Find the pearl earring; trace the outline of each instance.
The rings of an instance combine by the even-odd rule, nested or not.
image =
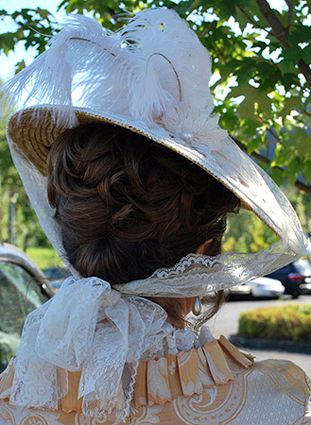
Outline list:
[[[201,300],[199,296],[198,295],[195,299],[194,304],[193,302],[192,312],[195,316],[199,316],[201,314],[202,310],[202,305]]]

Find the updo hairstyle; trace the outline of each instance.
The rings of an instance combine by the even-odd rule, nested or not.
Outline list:
[[[51,206],[55,208],[55,217],[61,229],[65,253],[69,261],[82,276],[97,276],[113,284],[122,284],[135,279],[143,279],[149,276],[158,268],[172,266],[188,253],[195,252],[200,245],[207,240],[213,239],[206,255],[216,255],[220,253],[222,237],[226,227],[226,217],[229,212],[237,212],[240,204],[239,199],[215,179],[198,166],[172,151],[140,135],[118,126],[107,124],[86,124],[66,131],[60,135],[52,146],[49,154],[48,173],[48,198]],[[173,299],[167,301],[169,309],[175,310]]]

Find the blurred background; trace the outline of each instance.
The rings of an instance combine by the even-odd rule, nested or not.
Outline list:
[[[213,72],[211,88],[222,127],[226,128],[239,145],[259,163],[282,188],[292,203],[307,235],[311,230],[311,106],[310,97],[311,75],[310,64],[311,50],[310,7],[306,0],[186,0],[182,1],[90,0],[0,0],[0,98],[2,83],[30,63],[36,55],[44,51],[51,34],[60,29],[60,25],[68,13],[80,13],[94,17],[105,26],[114,30],[122,26],[132,14],[147,7],[164,6],[175,9],[190,24],[213,58]],[[29,203],[10,156],[5,134],[7,118],[12,111],[2,101],[0,114],[0,365],[5,363],[17,346],[25,315],[50,297],[68,273],[47,240]],[[216,334],[234,335],[259,341],[259,348],[264,349],[264,339],[292,341],[298,352],[293,359],[311,371],[311,273],[310,258],[305,258],[265,278],[233,289],[229,295],[231,300],[211,324]],[[254,214],[243,211],[237,217],[230,217],[224,243],[224,251],[254,252],[267,247],[277,238]],[[280,308],[284,313],[280,322],[280,310],[256,313],[245,318],[242,312],[255,308]],[[303,355],[300,342],[309,347]],[[258,351],[258,356],[271,355],[270,352]],[[286,311],[285,304],[294,310]],[[248,339],[239,341],[245,345]],[[279,345],[278,350],[285,350]]]

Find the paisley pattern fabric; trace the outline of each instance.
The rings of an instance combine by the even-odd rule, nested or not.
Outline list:
[[[296,365],[288,361],[270,360],[255,363],[252,355],[240,351],[223,336],[216,340],[210,341],[200,348],[156,359],[142,361],[139,365],[130,415],[124,423],[128,425],[147,425],[151,424],[176,425],[180,424],[195,425],[304,425],[311,424],[311,388],[305,373]],[[0,392],[3,398],[0,402],[0,425],[114,425],[114,418],[110,416],[99,418],[86,417],[81,410],[81,402],[78,398],[80,372],[70,372],[68,378],[69,393],[61,400],[58,411],[27,408],[12,405],[7,394],[14,378],[14,360],[0,376]],[[64,371],[59,370],[60,382]]]

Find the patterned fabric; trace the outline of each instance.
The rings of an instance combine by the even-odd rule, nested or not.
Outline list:
[[[141,362],[138,371],[130,415],[125,423],[127,425],[147,425],[151,424],[176,425],[182,424],[195,425],[304,425],[311,424],[311,390],[304,372],[297,366],[289,361],[269,360],[254,363],[252,355],[240,351],[223,336],[217,340],[210,341],[200,348],[156,359]],[[79,372],[70,372],[68,381],[69,393],[62,399],[58,411],[24,408],[12,405],[7,397],[0,401],[0,425],[111,425],[115,422],[112,417],[96,418],[87,417],[81,413],[81,402],[78,398]],[[14,361],[12,361],[5,372],[0,377],[0,393],[8,392],[14,377]],[[60,370],[60,386],[62,382],[62,370]]]

